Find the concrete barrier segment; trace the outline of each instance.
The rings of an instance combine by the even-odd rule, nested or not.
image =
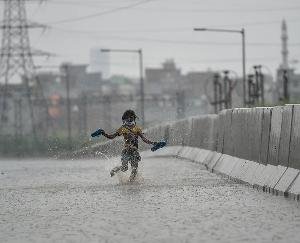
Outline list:
[[[224,130],[223,147],[223,153],[225,154],[232,155],[233,157],[234,146],[232,136],[232,129],[235,129],[233,128],[232,127],[232,118],[233,110],[231,109],[227,109],[229,110],[225,110],[224,126]]]
[[[184,120],[180,120],[170,124],[169,129],[169,142],[168,140],[169,145],[185,145],[189,143],[191,128],[192,119],[184,119]]]
[[[275,107],[273,107],[272,111],[271,124],[270,137],[269,144],[268,163],[269,164],[277,166],[278,164],[279,144],[281,131],[282,119],[283,107],[279,106]]]
[[[274,189],[276,192],[281,194],[287,192],[288,190],[291,186],[294,180],[295,180],[299,173],[299,170],[297,169],[292,168],[288,168],[283,175],[277,184],[274,188]]]
[[[256,187],[263,188],[265,179],[266,179],[264,173],[266,169],[266,165],[262,164],[259,164],[256,170],[252,180],[253,182],[252,184]]]
[[[281,130],[279,142],[278,162],[279,165],[285,166],[287,167],[289,163],[290,144],[291,140],[291,132],[293,116],[294,106],[292,105],[287,105],[283,107],[282,113],[282,117]]]
[[[224,142],[224,138],[225,126],[224,127],[225,121],[225,116],[226,112],[227,111],[223,110],[218,114],[217,129],[217,152],[222,153],[223,153]]]
[[[214,120],[216,119],[216,115],[207,115],[205,116],[193,117],[192,120],[190,141],[189,146],[202,148],[207,149],[213,149],[215,146],[214,133],[213,128],[214,130]]]
[[[263,186],[268,192],[271,192],[272,190],[278,182],[286,170],[287,168],[283,166],[276,166],[268,164],[264,172],[265,174],[265,178]]]
[[[240,109],[234,109],[232,113],[232,128],[231,133],[233,144],[233,156],[240,157],[242,156],[240,146],[241,146],[242,138],[242,130],[241,113]]]
[[[246,172],[243,178],[244,181],[253,186],[255,183],[255,175],[258,171],[259,167],[260,169],[260,164],[256,162],[252,161],[248,161],[247,159],[246,163],[247,169],[247,174]]]
[[[232,135],[234,156],[245,159],[249,158],[248,157],[249,152],[249,147],[247,123],[247,116],[249,112],[249,108],[238,108],[233,111],[232,124]]]
[[[225,154],[223,154],[218,161],[214,167],[213,170],[219,173],[226,175],[230,175],[231,172],[238,162],[236,157],[233,157],[229,155]]]
[[[187,158],[192,161],[200,163],[200,160],[199,162],[198,158],[203,156],[201,155],[207,151],[199,148],[192,147],[189,152],[186,156],[186,158]]]
[[[186,146],[182,148],[178,154],[178,157],[183,158],[189,159],[191,151],[192,151],[192,147],[186,147]]]
[[[218,152],[214,151],[211,155],[210,157],[209,155],[205,161],[205,165],[206,165],[208,170],[213,171],[214,168],[220,158],[221,158],[222,154]]]
[[[264,108],[253,108],[255,109],[251,109],[250,116],[248,120],[248,126],[249,146],[250,151],[249,155],[250,155],[248,160],[249,160],[257,162],[259,161],[260,150],[261,146],[262,128],[262,124],[263,114]]]
[[[244,173],[245,174],[248,167],[247,160],[239,158],[237,158],[235,157],[237,162],[232,170],[229,175],[230,177],[235,178],[240,180],[244,177]]]
[[[291,138],[290,147],[289,164],[288,166],[296,169],[300,169],[300,105],[294,105],[293,108],[294,109],[292,123]]]
[[[292,195],[294,198],[295,199],[299,201],[300,199],[300,174],[299,172],[297,176],[292,183],[291,187],[290,188],[289,190],[288,188],[288,193]]]
[[[265,165],[268,163],[268,157],[269,143],[271,126],[272,108],[264,107],[263,110],[262,120],[261,143],[259,155],[259,159],[258,162]]]

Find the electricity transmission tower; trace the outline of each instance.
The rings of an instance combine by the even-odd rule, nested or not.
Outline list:
[[[46,28],[43,25],[29,21],[27,18],[25,5],[27,0],[0,0],[0,3],[4,3],[3,14],[3,20],[0,24],[0,28],[2,31],[2,39],[0,53],[0,113],[0,134],[8,133],[6,128],[11,122],[8,116],[9,112],[9,108],[8,100],[13,98],[16,93],[18,97],[16,99],[20,98],[25,100],[26,104],[22,106],[27,117],[25,119],[29,125],[32,135],[37,139],[37,133],[42,131],[45,136],[45,121],[48,117],[48,108],[46,100],[44,99],[42,86],[35,72],[35,66],[33,60],[33,56],[39,56],[50,55],[47,53],[32,49],[30,45],[29,33],[29,29],[34,28]],[[12,91],[13,87],[17,82],[19,86],[19,92]]]

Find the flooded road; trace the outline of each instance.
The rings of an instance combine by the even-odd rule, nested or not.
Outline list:
[[[173,158],[157,158],[153,159],[142,159],[139,177],[135,183],[126,183],[126,175],[117,175],[111,179],[109,175],[109,170],[116,161],[65,161],[45,160],[23,161],[0,161],[0,242],[201,242],[300,242],[300,203],[263,193],[249,187],[208,172],[200,165]]]

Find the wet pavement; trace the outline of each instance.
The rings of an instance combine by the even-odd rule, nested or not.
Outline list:
[[[153,159],[142,159],[139,175],[136,182],[132,183],[127,182],[128,175],[120,174],[113,178],[109,178],[109,170],[117,161],[65,161],[45,160],[23,161],[0,161],[0,242],[300,242],[300,203],[283,198],[263,193],[245,185],[234,182],[226,178],[208,172],[200,165],[173,158],[157,158]]]

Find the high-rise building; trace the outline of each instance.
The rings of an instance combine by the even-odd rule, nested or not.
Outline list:
[[[95,47],[90,50],[90,61],[89,66],[87,71],[90,73],[97,73],[101,72],[104,79],[108,79],[110,75],[110,58],[109,53],[105,52],[101,52],[101,48]]]
[[[289,66],[288,51],[288,36],[287,25],[285,20],[282,21],[281,30],[281,36],[282,46],[281,50],[282,58],[281,64],[277,70],[277,88],[275,94],[275,100],[282,100],[286,102],[299,102],[300,98],[300,75],[295,73],[295,70]]]
[[[287,69],[288,67],[288,38],[287,25],[285,20],[282,21],[281,31],[282,49],[281,51],[282,55],[282,59],[281,68],[283,69]]]

